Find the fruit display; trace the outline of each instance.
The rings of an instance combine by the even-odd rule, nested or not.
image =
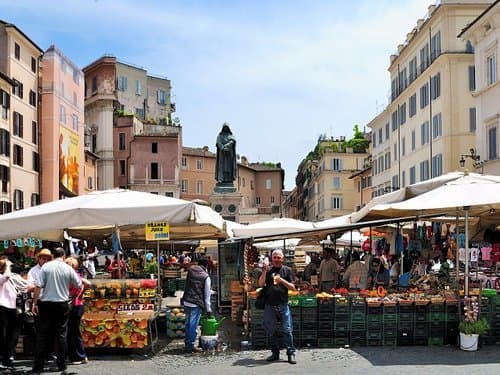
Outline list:
[[[84,292],[84,299],[85,312],[82,318],[82,336],[85,346],[91,348],[105,347],[110,348],[143,348],[151,343],[151,339],[148,334],[149,321],[155,318],[155,305],[157,281],[153,279],[109,279],[97,280],[93,279],[91,287]]]
[[[167,321],[167,337],[172,338],[181,338],[185,336],[185,314],[182,308],[174,308],[167,311],[166,317]]]
[[[132,315],[120,314],[116,315],[108,312],[100,312],[96,313],[86,313],[82,319],[82,336],[85,347],[136,348],[142,348],[148,345],[148,320],[153,317],[153,312],[137,312]]]

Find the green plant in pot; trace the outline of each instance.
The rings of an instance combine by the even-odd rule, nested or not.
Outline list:
[[[476,296],[464,296],[464,318],[459,324],[459,331],[463,333],[468,335],[473,334],[485,334],[490,328],[489,322],[484,318],[479,318],[479,304]]]

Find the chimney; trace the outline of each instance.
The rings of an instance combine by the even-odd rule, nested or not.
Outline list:
[[[205,152],[209,151],[209,147],[207,146],[203,146],[202,150],[203,148],[203,152],[204,150]]]

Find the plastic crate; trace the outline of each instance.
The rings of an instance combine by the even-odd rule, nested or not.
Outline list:
[[[334,324],[333,320],[319,320],[317,324],[318,328],[318,332],[321,331],[327,331],[331,333],[331,330],[332,332],[334,328]]]
[[[344,347],[347,345],[349,345],[349,338],[347,337],[342,337],[338,338],[334,338],[333,340],[333,343],[334,347]]]
[[[288,297],[288,303],[290,307],[295,307],[300,306],[300,300],[299,296],[292,296]]]
[[[395,338],[391,338],[385,339],[385,337],[382,341],[382,346],[397,346],[397,339]]]
[[[301,321],[304,322],[317,322],[318,318],[317,312],[315,309],[311,309],[305,308],[307,309],[302,310],[301,315]]]
[[[360,322],[365,322],[366,320],[366,315],[365,313],[353,312],[350,315],[350,321],[353,322],[359,323]]]
[[[316,331],[318,327],[316,322],[306,322],[302,321],[300,326],[302,330],[314,330]]]
[[[366,333],[367,340],[368,339],[382,339],[382,329],[376,329],[378,330],[371,329],[369,328]]]
[[[444,312],[445,308],[445,304],[443,303],[437,304],[431,303],[429,306],[429,310],[431,313],[434,312]]]
[[[430,312],[429,315],[429,322],[444,322],[446,317],[444,312]]]
[[[384,315],[388,315],[397,314],[398,310],[396,305],[393,305],[389,306],[383,305],[383,313]]]
[[[395,313],[390,314],[386,314],[384,313],[382,317],[382,319],[384,323],[389,322],[397,322],[398,318],[398,315]]]
[[[414,318],[415,322],[422,323],[428,322],[429,318],[429,314],[425,313],[415,313]]]
[[[459,313],[449,313],[447,312],[445,316],[446,323],[447,322],[458,322],[459,320]]]
[[[428,340],[428,345],[431,346],[442,346],[444,343],[444,341],[443,337],[429,337]]]
[[[330,348],[334,347],[334,340],[332,337],[328,338],[322,338],[318,336],[317,342],[317,346],[320,348]]]
[[[410,321],[399,321],[398,324],[398,329],[401,330],[409,330],[413,331],[414,327],[414,323]]]
[[[365,330],[366,328],[366,322],[364,321],[362,322],[351,322],[350,325],[350,330]]]
[[[349,328],[350,322],[348,320],[344,321],[339,321],[335,320],[334,323],[334,330],[338,330],[345,329],[347,330]]]
[[[340,314],[346,314],[346,315],[350,313],[350,306],[347,304],[335,304],[334,307],[334,313],[335,315]]]
[[[398,315],[398,321],[403,322],[413,322],[414,320],[414,313],[400,312]]]
[[[415,336],[413,340],[413,345],[420,346],[427,346],[428,344],[428,337],[417,337]]]
[[[382,323],[382,315],[376,314],[367,314],[366,318],[367,324],[376,323]]]
[[[404,313],[409,314],[407,313],[413,314],[415,310],[415,306],[412,304],[398,304],[398,312],[400,315]]]
[[[300,296],[300,305],[302,308],[307,307],[309,308],[316,307],[318,302],[316,297],[312,296]]]
[[[387,329],[384,328],[382,332],[382,338],[384,339],[388,339],[392,338],[396,339],[398,332],[399,331],[395,328]]]
[[[426,339],[429,335],[429,328],[427,324],[423,323],[416,323],[415,325],[414,332],[414,336],[417,337],[426,337]]]

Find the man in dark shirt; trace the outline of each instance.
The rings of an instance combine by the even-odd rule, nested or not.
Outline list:
[[[292,268],[282,265],[284,256],[282,250],[275,250],[272,254],[270,267],[264,263],[258,283],[260,287],[266,287],[267,291],[266,296],[266,302],[264,310],[263,323],[264,328],[270,336],[270,345],[272,353],[267,359],[267,361],[276,361],[280,359],[280,338],[283,338],[283,344],[287,350],[288,362],[291,364],[296,364],[295,353],[295,349],[293,341],[292,329],[293,329],[291,312],[288,303],[288,290],[296,290],[293,280]]]

